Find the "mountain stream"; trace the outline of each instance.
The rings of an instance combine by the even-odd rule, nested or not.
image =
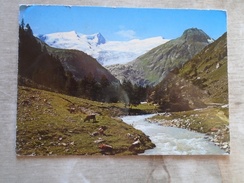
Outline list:
[[[126,123],[132,125],[136,129],[140,130],[146,134],[156,146],[155,148],[147,150],[141,155],[218,155],[225,154],[225,151],[221,149],[208,140],[204,139],[205,134],[195,132],[184,129],[172,127],[166,127],[159,125],[155,123],[150,123],[145,119],[153,116],[153,114],[148,115],[125,116],[121,119]]]

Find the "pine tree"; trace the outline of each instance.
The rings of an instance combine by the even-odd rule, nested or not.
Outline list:
[[[96,95],[98,91],[99,93],[99,86],[92,73],[89,73],[88,75],[83,78],[80,84],[80,91],[82,92],[79,94],[85,98],[92,100],[97,100],[98,97]]]
[[[26,31],[29,35],[33,35],[33,32],[29,24],[27,24],[26,27]]]
[[[74,78],[73,74],[70,72],[69,71],[66,75],[67,80],[66,83],[66,90],[69,95],[75,96],[77,95],[78,87],[78,83]]]
[[[110,83],[106,76],[104,75],[102,75],[100,82],[102,89],[103,89],[109,86],[110,84]]]
[[[20,27],[23,31],[25,27],[24,19],[21,20],[21,21]]]

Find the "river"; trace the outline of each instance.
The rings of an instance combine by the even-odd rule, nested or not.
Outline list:
[[[226,154],[224,150],[220,149],[220,148],[204,138],[204,134],[191,131],[184,129],[172,127],[166,127],[159,125],[156,123],[148,123],[145,119],[153,116],[153,114],[146,115],[128,116],[122,117],[122,120],[126,123],[131,125],[135,128],[143,132],[150,137],[151,141],[157,146],[155,148],[147,150],[141,155],[217,155]]]

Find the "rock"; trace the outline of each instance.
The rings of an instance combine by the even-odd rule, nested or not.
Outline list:
[[[228,145],[228,142],[223,142],[223,145]]]
[[[225,145],[221,148],[226,149],[228,148],[228,145]]]
[[[226,105],[222,105],[221,108],[228,108],[229,106],[227,103]]]
[[[98,143],[97,144],[105,141],[101,138],[99,138],[99,139],[94,141],[94,143]]]
[[[64,143],[60,143],[64,146],[68,145],[65,143]]]
[[[213,129],[212,127],[210,131],[213,132],[217,132],[219,130],[217,128],[213,127]]]

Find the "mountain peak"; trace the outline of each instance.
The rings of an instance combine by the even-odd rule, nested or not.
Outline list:
[[[99,32],[98,33],[90,35],[87,36],[88,41],[89,40],[93,40],[97,42],[97,45],[104,44],[106,43],[106,41],[102,34]]]
[[[105,44],[106,42],[106,41],[102,34],[99,32],[98,34],[97,32],[98,41],[99,39],[99,44]]]
[[[205,33],[199,29],[194,28],[184,31],[181,37],[177,38],[159,46],[153,49],[142,55],[133,61],[126,65],[126,67],[122,68],[121,67],[116,70],[113,67],[110,71],[114,74],[115,73],[117,78],[123,78],[130,79],[132,83],[136,83],[142,85],[155,85],[165,79],[170,72],[174,69],[178,69],[182,67],[186,62],[198,53],[205,47],[210,43],[211,38]]]
[[[185,30],[180,38],[181,39],[188,40],[186,41],[202,42],[207,42],[207,43],[211,42],[212,39],[206,34],[203,30],[195,28],[192,28]]]

